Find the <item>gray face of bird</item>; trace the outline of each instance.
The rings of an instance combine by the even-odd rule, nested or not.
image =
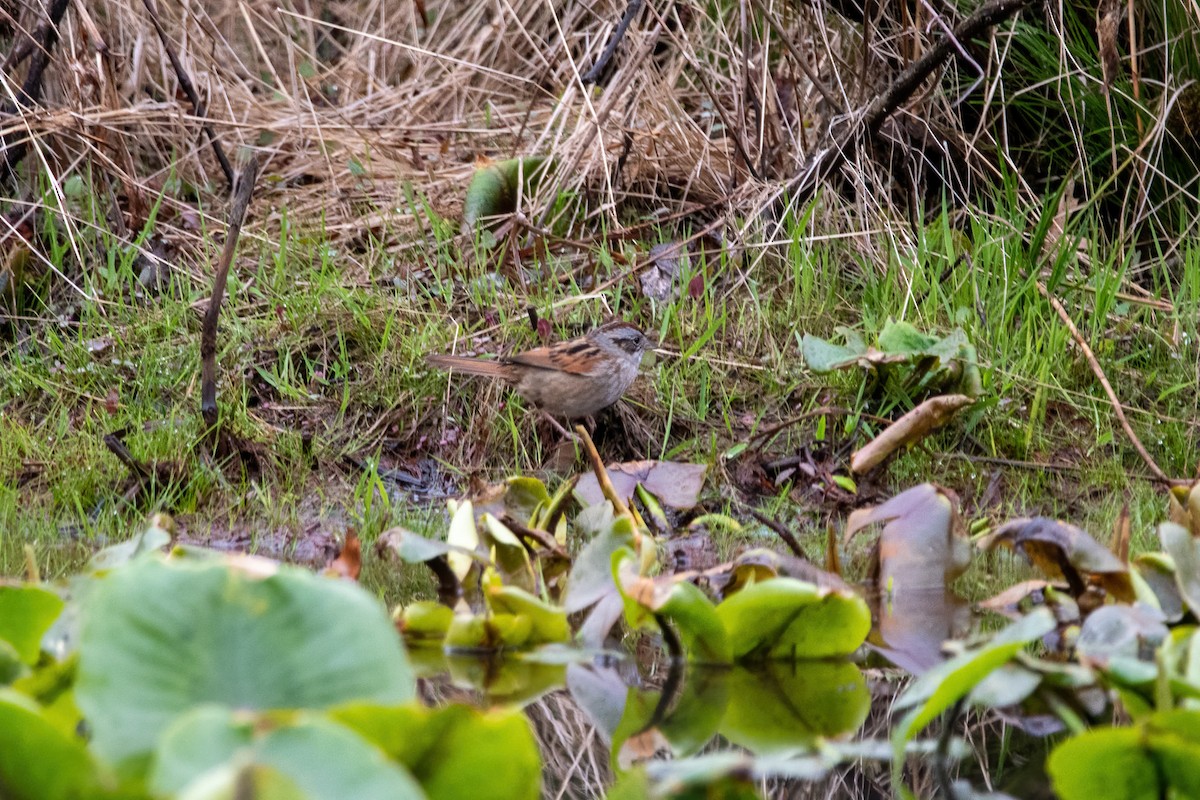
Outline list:
[[[595,330],[590,338],[603,350],[624,360],[639,364],[645,351],[653,346],[650,340],[637,328],[626,323],[612,323]]]

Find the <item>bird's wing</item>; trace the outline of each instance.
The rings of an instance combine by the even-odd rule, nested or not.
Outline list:
[[[505,359],[508,363],[575,374],[589,375],[593,372],[587,368],[590,362],[582,362],[576,357],[579,353],[592,347],[591,342],[581,339],[576,341],[535,348],[521,353],[515,354]]]

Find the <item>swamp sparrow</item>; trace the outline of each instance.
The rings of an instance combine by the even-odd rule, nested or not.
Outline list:
[[[470,374],[501,378],[512,384],[519,395],[551,415],[569,418],[586,417],[616,402],[636,379],[643,354],[654,345],[636,326],[616,320],[594,329],[583,336],[494,360],[452,355],[428,355],[428,362],[433,365]]]

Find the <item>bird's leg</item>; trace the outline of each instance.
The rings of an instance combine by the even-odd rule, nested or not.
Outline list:
[[[578,440],[577,434],[566,429],[551,415],[545,411],[541,411],[542,416],[550,423],[550,425],[563,435],[567,439],[574,441]]]

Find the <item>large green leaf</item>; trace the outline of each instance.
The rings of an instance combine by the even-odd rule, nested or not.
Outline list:
[[[840,329],[847,343],[844,347],[809,334],[804,335],[801,342],[801,350],[806,365],[815,372],[825,373],[856,363],[858,359],[867,353],[866,343],[856,335],[852,338],[850,329]]]
[[[382,751],[337,723],[315,715],[301,715],[296,719],[253,717],[212,706],[200,707],[176,720],[165,733],[155,752],[150,775],[150,787],[161,794],[180,793],[232,767],[259,765],[273,769],[303,791],[305,797],[315,800],[374,800],[417,800],[425,796],[411,774],[388,759]]]
[[[24,663],[31,665],[38,661],[41,639],[61,612],[64,604],[57,594],[37,586],[0,584],[0,639],[10,643]]]
[[[415,705],[387,707],[354,704],[331,711],[332,717],[382,749],[391,758],[409,769],[432,800],[456,800],[469,797],[475,800],[516,800],[539,797],[541,768],[537,747],[529,722],[518,710],[481,711],[458,704],[430,710]]]
[[[213,703],[239,709],[320,708],[357,699],[400,703],[414,696],[415,682],[397,634],[380,604],[355,584],[316,576],[303,570],[283,566],[269,575],[252,574],[216,561],[147,560],[134,562],[97,580],[82,615],[77,702],[93,729],[95,747],[104,757],[117,760],[146,753],[173,718],[198,704]]]
[[[10,800],[67,800],[91,796],[98,787],[95,766],[81,741],[64,733],[44,716],[36,704],[27,697],[11,690],[0,689],[0,797]]]
[[[494,586],[487,589],[488,602],[494,612],[526,616],[531,624],[531,631],[526,643],[530,645],[567,642],[571,634],[566,611],[561,607],[547,602],[520,588],[512,586]]]
[[[605,596],[616,592],[612,569],[612,554],[623,547],[633,547],[633,525],[627,517],[615,518],[610,504],[602,503],[585,508],[575,519],[576,528],[591,534],[587,544],[576,559],[569,577],[562,604],[570,614],[586,609]]]
[[[801,580],[780,577],[753,584],[724,600],[715,610],[729,635],[734,660],[753,658],[817,658],[851,653],[861,645],[870,629],[870,612],[864,601],[855,595],[828,591]]]
[[[1161,797],[1195,798],[1200,794],[1200,711],[1173,710],[1154,714],[1142,723],[1129,728],[1101,728],[1085,732],[1062,743],[1052,753],[1046,763],[1055,790],[1063,800],[1137,800]]]
[[[688,660],[699,663],[714,664],[729,664],[733,658],[728,633],[712,603],[700,589],[688,582],[676,582],[657,611],[676,626]]]
[[[920,355],[927,354],[940,340],[922,333],[909,323],[888,319],[879,334],[878,339],[879,350],[888,353],[910,355]]]
[[[721,666],[691,665],[686,672],[683,689],[678,699],[664,720],[659,723],[658,728],[669,743],[676,757],[689,756],[698,753],[717,733],[728,707],[730,691],[730,670]]]

